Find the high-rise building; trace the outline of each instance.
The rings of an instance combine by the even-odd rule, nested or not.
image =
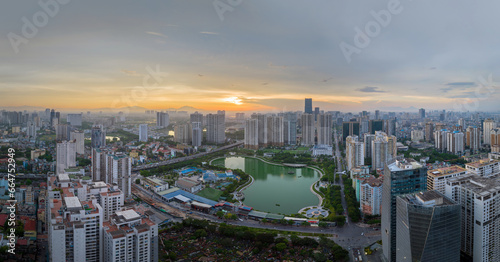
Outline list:
[[[386,134],[390,136],[396,136],[396,120],[395,118],[391,118],[393,119],[383,120],[384,125],[384,129],[383,129]]]
[[[222,144],[225,142],[225,111],[218,111],[217,114],[208,114],[207,117],[207,142],[209,143]]]
[[[418,142],[419,141],[424,140],[424,131],[422,130],[412,130],[411,133],[411,140],[414,141]]]
[[[382,191],[382,180],[371,176],[362,181],[360,184],[360,198],[359,203],[360,201],[360,207],[361,211],[365,214],[372,215],[381,215]]]
[[[75,141],[76,149],[76,153],[79,154],[83,154],[85,153],[84,138],[84,133],[80,131],[74,130],[76,131],[71,131],[70,136],[70,140],[74,140]]]
[[[200,122],[193,122],[191,123],[192,127],[192,144],[193,146],[198,147],[202,145],[202,135],[203,137],[202,130],[202,123]]]
[[[495,128],[490,131],[490,145],[493,146],[491,147],[500,145],[500,130],[499,128]]]
[[[284,139],[284,143],[287,145],[296,145],[297,137],[297,118],[296,114],[291,112],[286,112],[283,117]]]
[[[106,134],[103,126],[101,125],[94,125],[91,130],[91,147],[93,148],[97,148],[104,147],[106,144]]]
[[[425,191],[426,187],[426,173],[427,169],[418,162],[412,159],[395,159],[385,164],[382,198],[382,211],[381,225],[383,249],[383,253],[387,261],[391,262],[396,261],[396,231],[396,197],[402,195],[416,192]]]
[[[349,136],[354,136],[352,135],[360,136],[360,123],[355,121],[352,121],[348,122],[343,122],[342,124],[343,140],[345,141],[348,135]]]
[[[470,174],[449,179],[446,183],[445,192],[447,197],[458,203],[461,207],[461,250],[475,261],[500,261],[500,237],[498,233],[500,229],[500,173],[489,177],[484,177],[474,174]]]
[[[304,113],[306,114],[302,114],[301,118],[302,126],[302,139],[301,144],[305,146],[315,145],[315,131],[314,118],[312,114]]]
[[[123,211],[119,211],[114,214],[108,222],[103,222],[103,253],[104,261],[114,262],[125,261],[158,262],[158,225],[153,222],[147,215],[139,213],[133,209]]]
[[[496,123],[494,120],[490,119],[486,119],[483,123],[483,134],[484,144],[491,145],[491,130],[495,128],[496,128]]]
[[[421,108],[420,110],[419,108],[419,117],[422,119],[426,118],[425,117],[425,109]]]
[[[461,176],[467,173],[466,169],[459,166],[452,166],[448,167],[444,167],[427,171],[427,190],[435,190],[441,193],[441,194],[445,194],[445,189],[446,181],[451,178]]]
[[[91,165],[91,176],[93,181],[105,181],[107,165],[107,155],[108,153],[102,149],[97,148],[93,148],[92,150]]]
[[[440,151],[441,152],[446,152],[448,144],[448,133],[450,132],[445,129],[443,129],[439,131],[434,131],[434,141],[436,150]]]
[[[364,134],[364,142],[365,158],[371,158],[372,156],[372,150],[371,152],[372,146],[372,142],[375,138],[375,135],[369,134]]]
[[[283,130],[284,129],[283,122],[283,117],[279,116],[273,116],[267,116],[267,141],[268,145],[276,146],[280,147],[284,145],[284,141]]]
[[[468,146],[473,153],[477,153],[480,150],[481,146],[481,134],[479,129],[475,126],[468,126],[466,130],[466,146]]]
[[[140,124],[139,127],[139,141],[143,142],[147,142],[148,140],[148,125],[146,124]]]
[[[347,166],[349,171],[354,168],[359,167],[364,165],[364,143],[359,141],[357,136],[348,136],[346,140],[346,152]]]
[[[397,208],[396,215],[396,261],[447,261],[451,262],[460,261],[460,206],[437,191],[426,191],[423,192],[397,196],[396,201]]]
[[[305,98],[305,106],[304,113],[311,114],[313,114],[312,103],[312,98]]]
[[[157,127],[165,128],[166,126],[167,128],[170,123],[170,118],[168,113],[161,112],[157,112],[157,116],[156,123]]]
[[[475,162],[471,162],[464,165],[466,169],[469,174],[475,174],[479,176],[485,177],[489,177],[495,175],[500,172],[500,160],[496,159],[491,159],[487,158]]]
[[[425,125],[425,141],[428,142],[432,142],[434,137],[434,127],[432,122],[427,122]]]
[[[56,132],[56,141],[58,141],[69,140],[70,138],[71,126],[70,126],[66,124],[58,124],[55,126]]]
[[[82,126],[82,114],[68,114],[67,117],[67,122],[72,126]]]
[[[118,185],[118,187],[123,193],[126,198],[131,197],[131,160],[128,156],[121,154],[117,154],[111,155],[110,153],[107,157],[107,161],[106,172],[105,176],[103,180],[105,183],[114,184]]]
[[[463,133],[458,131],[455,131],[447,133],[447,150],[448,152],[453,154],[460,155],[464,153],[465,147],[464,145],[465,137]]]
[[[259,141],[258,137],[259,133],[258,119],[247,119],[245,123],[244,138],[244,144],[245,148],[257,150],[259,147]]]
[[[192,143],[192,128],[191,124],[179,124],[174,127],[174,140],[179,143],[190,144]]]
[[[190,114],[190,122],[192,123],[197,122],[201,123],[200,129],[201,128],[203,128],[203,122],[204,124],[203,118],[203,114],[199,113],[198,112],[197,110],[195,113]]]
[[[371,146],[371,150],[372,156],[371,154],[372,164],[372,170],[380,169],[384,168],[385,163],[391,160],[397,156],[397,149],[396,142],[397,140],[395,136],[388,136],[384,132],[376,131],[375,137],[372,142]]]
[[[255,114],[255,113],[251,115],[251,119],[257,119],[258,123],[258,139],[259,147],[267,147],[267,124],[266,115],[262,114]]]
[[[375,110],[375,120],[377,120],[381,119],[380,116],[380,111],[379,110]]]
[[[64,173],[64,170],[70,167],[75,167],[76,165],[76,145],[74,141],[75,140],[71,141],[65,141],[57,142],[56,153],[56,173],[59,174]]]
[[[329,114],[320,114],[318,115],[317,126],[317,144],[320,145],[332,145],[332,116]]]
[[[369,123],[369,130],[368,130],[370,134],[375,134],[376,131],[383,131],[383,127],[384,121],[382,120],[370,120]]]

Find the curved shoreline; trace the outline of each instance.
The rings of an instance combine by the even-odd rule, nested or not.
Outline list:
[[[318,167],[310,166],[300,167],[302,168],[308,168],[312,169],[320,174],[320,175],[319,179],[315,181],[311,184],[310,189],[311,193],[318,197],[319,202],[318,206],[322,206],[323,200],[324,200],[322,196],[315,192],[313,188],[316,183],[319,182],[324,175],[323,171],[321,171]],[[257,159],[265,163],[278,166],[288,167],[290,167],[283,164],[276,163],[270,162],[260,157],[250,156],[228,156],[231,157],[247,157]],[[246,186],[242,189],[237,192],[240,192],[248,187],[253,184],[253,176],[249,175],[252,179],[252,183]],[[210,160],[209,164],[212,165],[212,161],[223,158],[229,158],[227,157],[219,157],[211,160]]]

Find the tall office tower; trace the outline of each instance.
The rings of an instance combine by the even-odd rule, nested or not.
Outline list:
[[[329,114],[320,114],[319,116],[318,114],[317,131],[317,144],[320,145],[332,145],[332,116]]]
[[[493,121],[495,120],[490,119],[486,119],[483,123],[483,134],[484,144],[492,145],[491,144],[491,130],[495,128],[496,128],[496,122]]]
[[[207,142],[209,143],[222,144],[225,142],[225,111],[218,111],[217,114],[208,114],[207,117]]]
[[[95,262],[102,261],[101,237],[102,235],[101,230],[103,223],[103,210],[95,198],[88,201],[81,201],[71,193],[66,195],[61,194],[59,199],[49,199],[48,208],[48,223],[49,239],[48,239],[50,259],[51,262],[78,261],[91,261]]]
[[[422,130],[412,130],[411,133],[411,140],[414,141],[418,142],[419,141],[424,140],[424,131]]]
[[[490,145],[492,146],[496,146],[500,145],[500,130],[499,128],[495,128],[490,131]]]
[[[105,183],[114,184],[118,185],[118,187],[123,193],[126,198],[131,197],[131,161],[130,157],[122,154],[114,154],[116,155],[109,154],[107,157],[107,163],[105,176],[103,180]]]
[[[372,156],[372,142],[375,138],[375,135],[369,134],[364,134],[364,144],[365,158],[371,158]]]
[[[287,145],[296,145],[297,137],[297,117],[295,113],[291,112],[288,112],[284,114],[283,119],[283,126],[284,130],[283,133],[284,139],[284,143]]]
[[[383,121],[383,127],[382,131],[383,131],[388,135],[390,136],[393,135],[395,136],[396,134],[396,119],[394,118],[392,119],[384,120],[380,120]]]
[[[388,136],[384,132],[376,131],[375,137],[372,141],[371,146],[372,170],[380,169],[384,168],[385,163],[391,160],[397,156],[397,148],[396,143],[397,139],[393,136]]]
[[[484,177],[489,177],[495,175],[500,172],[500,160],[496,159],[492,159],[486,158],[487,159],[483,159],[476,162],[471,162],[464,165],[466,169],[469,174],[473,174]]]
[[[380,111],[379,110],[375,110],[375,120],[379,120],[380,118]]]
[[[57,125],[58,123],[59,122],[55,123],[54,124],[54,120],[56,117],[55,111],[53,108],[50,112],[50,116],[49,121],[51,127],[54,127],[56,123]]]
[[[198,147],[201,146],[202,142],[202,123],[200,122],[193,122],[191,123],[192,127],[192,146]]]
[[[75,167],[76,165],[76,145],[74,141],[63,141],[57,143],[56,152],[56,173],[59,174],[66,172],[64,170],[70,167]]]
[[[55,126],[56,132],[56,141],[69,140],[70,138],[71,126],[70,126],[66,124],[58,124]]]
[[[416,161],[412,159],[396,159],[386,163],[384,170],[384,174],[382,198],[382,209],[381,226],[383,249],[383,253],[388,262],[396,261],[396,232],[396,197],[402,195],[421,191],[425,191],[426,185],[426,168]]]
[[[80,131],[75,130],[70,132],[70,140],[74,140],[75,141],[76,149],[76,153],[79,154],[83,154],[85,153],[84,138],[84,133]]]
[[[255,113],[251,115],[251,119],[257,119],[258,121],[258,139],[259,147],[267,147],[267,120],[266,115],[262,114],[255,114]]]
[[[259,141],[258,137],[259,133],[258,119],[247,119],[245,123],[244,138],[244,144],[245,148],[257,150],[259,147]]]
[[[463,154],[464,150],[465,150],[464,143],[464,134],[458,131],[455,131],[447,133],[447,152],[454,154],[460,155]]]
[[[91,167],[91,173],[92,181],[105,181],[107,165],[107,155],[108,153],[104,150],[97,148],[92,148]]]
[[[302,114],[301,118],[302,126],[302,139],[301,144],[307,146],[314,145],[315,143],[315,131],[314,118],[312,114]]]
[[[425,141],[428,142],[432,142],[434,138],[434,127],[432,122],[427,122],[425,125]]]
[[[356,167],[359,167],[364,165],[364,143],[359,141],[357,136],[348,136],[346,140],[346,155],[348,170],[350,170]]]
[[[139,213],[138,210],[130,209],[123,211],[118,211],[112,216],[109,222],[103,223],[103,254],[104,261],[111,262],[126,261],[149,262],[158,262],[158,241],[158,225],[149,219],[149,215]]]
[[[461,250],[466,254],[472,257],[474,261],[500,261],[500,231],[500,173],[489,177],[483,177],[473,174],[452,178],[446,182],[445,195],[460,205],[462,209],[461,220]]]
[[[450,133],[445,129],[443,129],[439,131],[434,131],[434,141],[436,150],[437,150],[441,152],[446,152],[448,143],[447,141],[448,137],[448,133]]]
[[[312,98],[305,98],[305,108],[304,113],[309,114],[313,114],[312,103]]]
[[[284,141],[283,130],[284,129],[283,122],[283,117],[279,116],[267,116],[267,141],[268,145],[276,146],[280,147],[284,145]]]
[[[460,219],[461,207],[437,191],[425,191],[396,197],[396,226],[397,230],[396,239],[396,261],[436,261],[451,262],[460,261]]]
[[[345,141],[347,137],[348,136],[352,136],[354,135],[359,136],[360,134],[360,123],[355,121],[351,121],[349,122],[343,122],[342,124],[343,140]]]
[[[192,128],[191,124],[179,124],[174,127],[174,140],[179,143],[190,144],[192,143]]]
[[[420,110],[419,108],[419,117],[422,119],[426,118],[425,117],[425,109],[421,108]]]
[[[169,123],[170,125],[170,121],[169,114],[167,113],[161,112],[157,112],[156,126],[159,127],[163,128],[168,127]]]
[[[382,180],[371,176],[362,181],[360,185],[360,207],[361,211],[365,214],[372,215],[381,215],[382,191]]]
[[[82,114],[68,114],[67,116],[67,120],[68,124],[72,125],[73,126],[81,126],[82,124]]]
[[[314,117],[316,122],[318,120],[318,116],[320,113],[320,109],[319,107],[315,107],[314,110]]]
[[[146,124],[140,124],[139,127],[139,141],[143,142],[147,142],[148,140],[148,125]]]
[[[91,130],[91,147],[93,148],[97,148],[104,147],[106,144],[106,134],[103,126],[101,125],[94,125]]]
[[[474,153],[478,152],[481,147],[481,134],[479,128],[478,128],[475,126],[468,126],[466,130],[466,146],[468,146],[471,150]]]
[[[368,130],[370,134],[375,134],[376,131],[383,131],[383,127],[384,121],[382,120],[370,120],[369,123],[369,130]]]
[[[452,166],[448,167],[444,167],[427,171],[427,190],[435,190],[441,193],[441,194],[445,194],[445,189],[446,181],[451,178],[461,176],[467,174],[467,170],[459,166]]]
[[[195,113],[190,114],[190,122],[192,123],[197,122],[201,123],[200,128],[204,129],[203,128],[204,123],[203,118],[203,114],[199,113],[198,112],[197,110]]]

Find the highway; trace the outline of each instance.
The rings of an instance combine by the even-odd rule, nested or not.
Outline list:
[[[166,165],[173,164],[185,161],[194,159],[208,155],[214,153],[228,149],[236,147],[243,145],[243,142],[238,142],[230,145],[228,145],[221,147],[209,152],[204,152],[188,156],[173,159],[160,162],[152,163],[141,165],[136,166],[132,168],[132,172],[143,170],[155,168]]]

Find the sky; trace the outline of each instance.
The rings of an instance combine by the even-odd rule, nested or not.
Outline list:
[[[303,110],[305,97],[313,98],[313,106],[325,110],[357,111],[366,110],[398,111],[433,110],[476,111],[498,111],[500,71],[500,30],[497,17],[500,1],[477,2],[459,0],[431,1],[391,0],[387,1],[289,0],[200,0],[88,1],[66,0],[17,1],[10,0],[0,11],[0,107],[33,106],[56,108],[114,108],[138,106],[150,109],[179,108],[185,105],[206,110],[250,111],[274,111]]]

